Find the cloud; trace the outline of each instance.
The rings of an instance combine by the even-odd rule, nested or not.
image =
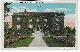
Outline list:
[[[53,10],[48,8],[43,11],[45,12],[52,12]]]
[[[18,7],[18,8],[14,6],[13,6],[11,10],[11,11],[18,12],[16,13],[21,12],[22,12],[26,9],[27,12],[37,12],[37,10],[35,9],[31,9],[24,7],[26,6]]]
[[[37,12],[37,10],[35,9],[30,9],[26,8],[26,11],[29,12]]]
[[[16,13],[16,11],[12,9],[8,12],[9,17],[10,16],[14,14],[12,13]]]
[[[25,10],[21,8],[17,8],[13,6],[11,10],[10,8],[10,11],[8,13],[9,15],[13,15],[13,13],[17,13],[22,12]],[[24,8],[24,7],[23,6],[23,8]],[[13,8],[14,8],[14,9],[13,10]]]
[[[27,9],[25,8],[27,7],[24,6],[20,7],[20,9]]]
[[[69,15],[65,15],[64,18],[64,19],[69,20],[70,19],[71,20],[75,20],[76,14],[67,14]]]
[[[68,8],[54,8],[50,9],[48,8],[43,11],[45,12],[65,12],[69,11]]]
[[[64,12],[69,10],[66,8],[53,8],[53,11],[63,11]]]
[[[37,10],[36,9],[32,9],[31,12],[37,12]]]

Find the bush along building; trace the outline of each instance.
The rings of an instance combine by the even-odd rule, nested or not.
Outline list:
[[[14,29],[15,33],[15,34],[20,35],[24,34],[28,33],[26,34],[31,33],[36,31],[40,31],[44,33],[48,33],[47,32],[51,34],[51,36],[60,36],[61,35],[62,36],[64,32],[64,14],[65,16],[64,12],[28,12],[27,13],[26,8],[24,12],[14,13],[12,16],[12,24],[14,25],[12,25]]]

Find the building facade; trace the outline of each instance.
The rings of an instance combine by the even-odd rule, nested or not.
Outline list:
[[[12,16],[12,27],[16,30],[14,31],[18,30],[19,32],[19,34],[21,34],[23,29],[25,29],[29,28],[34,30],[35,31],[40,31],[45,33],[48,32],[52,35],[54,36],[58,35],[56,36],[61,35],[63,35],[64,31],[63,32],[64,28],[64,14],[65,16],[64,12],[28,12],[25,10],[24,12],[14,13]]]

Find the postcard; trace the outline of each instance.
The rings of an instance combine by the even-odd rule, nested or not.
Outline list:
[[[77,17],[76,14],[76,3],[68,3],[64,2],[62,3],[56,2],[58,3],[52,2],[30,2],[26,1],[28,2],[5,2],[4,5],[4,39],[3,37],[4,41],[4,46],[2,47],[7,48],[31,48],[29,47],[36,48],[34,47],[41,48],[54,48],[52,49],[57,48],[75,48],[77,43],[77,39],[76,36],[77,38],[76,29],[76,22],[75,22]]]

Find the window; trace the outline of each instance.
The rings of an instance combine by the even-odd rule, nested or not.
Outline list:
[[[17,21],[20,22],[20,18],[17,18]]]
[[[20,25],[17,25],[17,30],[20,30]]]
[[[54,15],[57,16],[57,14]]]
[[[32,19],[30,19],[29,22],[32,22]]]
[[[47,27],[48,27],[48,26],[47,25]]]
[[[60,17],[62,16],[57,16]]]
[[[30,24],[29,27],[30,28],[32,28],[34,26]]]
[[[55,30],[59,30],[61,28],[58,26],[56,26]]]
[[[45,22],[47,22],[47,19],[44,19]]]
[[[39,22],[39,19],[37,19],[37,22]]]
[[[60,25],[56,23],[56,26]]]
[[[57,17],[56,20],[56,21],[60,21]]]
[[[8,24],[8,22],[5,23]]]
[[[46,26],[46,24],[43,25]]]

